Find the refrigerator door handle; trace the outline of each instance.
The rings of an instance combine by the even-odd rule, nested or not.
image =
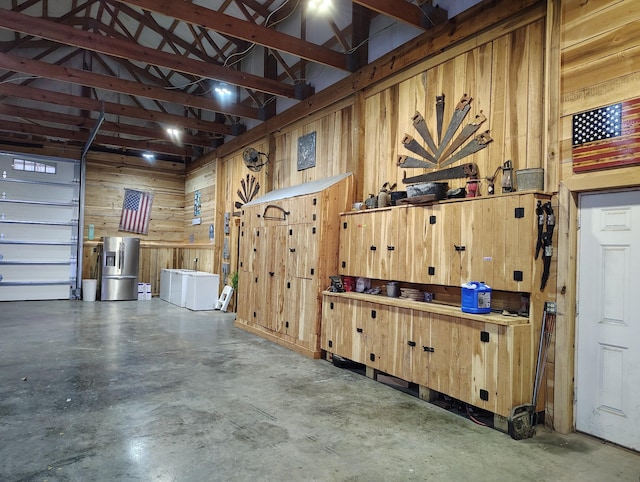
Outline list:
[[[124,242],[120,242],[119,250],[118,265],[118,269],[121,271],[124,265],[124,257],[125,247]]]

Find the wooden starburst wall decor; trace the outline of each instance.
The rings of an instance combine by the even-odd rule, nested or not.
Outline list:
[[[402,168],[426,168],[437,169],[451,164],[485,148],[492,140],[487,129],[469,140],[487,119],[481,112],[456,135],[456,133],[470,110],[472,98],[465,93],[456,106],[444,133],[442,133],[445,102],[444,94],[436,96],[436,120],[437,130],[435,138],[431,133],[421,113],[417,112],[412,118],[413,126],[420,135],[427,147],[425,147],[409,134],[405,134],[402,142],[406,149],[420,156],[421,159],[405,155],[399,155],[397,165]]]
[[[259,182],[256,182],[255,176],[247,174],[246,178],[241,178],[240,182],[241,188],[237,190],[237,194],[242,202],[236,201],[235,204],[236,209],[241,209],[243,205],[249,202],[255,198],[259,192],[260,186]]]

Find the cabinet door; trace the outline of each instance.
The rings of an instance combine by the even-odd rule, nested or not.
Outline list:
[[[323,305],[323,315],[322,328],[323,334],[321,344],[322,348],[330,352],[359,363],[364,363],[364,322],[361,312],[361,302],[338,297],[325,295]]]
[[[291,225],[287,227],[287,242],[285,250],[286,264],[286,271],[288,276],[297,277],[301,277],[300,275],[303,270],[302,265],[303,261],[301,259],[305,254],[304,252],[306,243],[305,234],[305,230],[301,227],[305,225]]]
[[[389,210],[377,210],[366,213],[363,226],[363,246],[365,253],[366,276],[372,278],[386,280],[391,279],[392,264],[388,261],[388,255],[387,246],[392,242],[390,239],[392,235],[388,232],[390,220]]]
[[[440,284],[455,286],[460,286],[462,266],[466,263],[467,253],[466,247],[461,243],[461,221],[462,205],[467,203],[452,203],[440,205],[440,215],[442,222],[440,229],[442,237],[441,268],[437,274]]]
[[[368,366],[383,371],[387,362],[386,346],[388,335],[388,323],[397,315],[391,307],[374,303],[363,303],[360,313],[360,322],[363,326],[364,354],[364,363]],[[362,328],[357,327],[357,331]]]
[[[468,221],[483,228],[473,233],[473,249],[469,258],[469,273],[467,280],[483,281],[497,290],[530,292],[530,282],[532,275],[532,264],[535,242],[531,234],[535,216],[535,205],[521,206],[523,200],[534,200],[530,195],[522,196],[512,195],[472,202],[474,212]]]
[[[322,311],[321,334],[321,339],[320,348],[330,353],[337,353],[337,326],[340,322],[341,318],[337,316],[337,304],[338,299],[329,295],[323,294]]]
[[[401,221],[399,232],[400,237],[403,237],[402,226],[406,226],[406,234],[400,244],[404,246],[403,262],[399,270],[399,279],[415,283],[436,284],[441,282],[442,271],[441,262],[442,254],[441,250],[442,236],[442,221],[440,217],[440,208],[437,204],[429,207],[413,206],[406,209],[405,219]]]
[[[321,270],[321,254],[323,250],[321,246],[320,227],[320,222],[305,224],[306,236],[305,256],[304,257],[303,267],[305,276],[302,277],[317,281]],[[336,256],[335,250],[331,251],[325,245],[324,250],[325,253],[330,252],[332,257]],[[325,277],[322,281],[322,283],[326,284],[330,281]],[[331,275],[335,274],[335,271],[331,271]]]
[[[355,255],[355,244],[352,248],[353,238],[355,235],[354,223],[352,222],[355,216],[343,214],[340,216],[339,237],[339,252],[338,273],[341,275],[349,275],[348,265],[350,269],[352,262],[356,267],[357,265],[353,257]]]
[[[290,213],[288,217],[288,225],[306,223],[313,221],[314,216],[318,216],[320,209],[321,193],[315,193],[307,195],[295,197],[289,199],[288,210]]]
[[[287,255],[289,258],[287,262],[287,270],[294,276],[301,278],[316,279],[318,272],[319,234],[315,223],[305,223],[289,226],[288,229],[288,244]]]
[[[239,253],[238,261],[238,265],[239,271],[250,271],[250,265],[252,257],[251,253],[253,252],[253,244],[251,236],[252,230],[253,229],[245,226],[240,228]]]
[[[282,320],[278,328],[278,332],[282,334],[282,338],[293,343],[298,336],[298,322],[301,316],[300,310],[301,306],[299,293],[302,289],[299,279],[291,276],[287,275],[285,281],[283,292],[283,307]]]
[[[420,385],[428,387],[430,386],[429,374],[432,361],[431,359],[433,348],[431,342],[431,316],[428,312],[414,311],[412,319],[412,334],[411,338],[412,344],[412,360],[411,381]]]
[[[471,326],[473,341],[471,345],[473,352],[471,372],[472,381],[470,399],[470,403],[476,406],[492,412],[497,412],[498,404],[498,358],[500,346],[500,327],[494,324],[486,323],[470,322]]]
[[[242,295],[238,302],[239,306],[246,305],[247,309],[247,315],[245,319],[248,323],[264,326],[268,326],[267,309],[267,301],[264,295],[264,290],[261,273],[253,272],[239,272],[239,291]],[[246,286],[240,284],[243,274],[247,281]]]
[[[243,269],[250,272],[262,272],[264,269],[264,262],[266,254],[265,246],[263,242],[264,238],[264,232],[263,228],[254,227],[245,229],[244,243],[246,243],[245,257],[242,261]]]
[[[282,318],[284,306],[285,272],[285,261],[286,237],[287,227],[282,225],[275,226],[264,226],[262,233],[262,238],[259,244],[264,248],[258,253],[263,256],[261,262],[264,266],[264,270],[261,273],[261,280],[260,287],[263,291],[262,296],[265,300],[266,304],[266,311],[262,326],[276,332],[281,331]]]
[[[359,212],[354,214],[343,215],[341,218],[340,241],[340,274],[344,275],[372,277],[369,273],[367,264],[368,252],[372,235],[372,227],[369,221],[369,213],[363,212]]]
[[[505,273],[502,279],[507,282],[502,289],[514,291],[532,292],[539,289],[539,286],[534,286],[534,274],[533,267],[534,263],[539,263],[541,273],[543,262],[542,258],[543,254],[541,250],[538,260],[534,260],[537,237],[537,217],[535,211],[537,198],[531,195],[517,196],[518,206],[512,204],[507,206],[506,223],[505,227],[508,231],[505,235],[505,251],[504,256],[505,264],[504,269]],[[544,203],[549,199],[543,198],[540,202]]]
[[[455,398],[459,398],[460,388],[460,384],[458,379],[457,366],[458,353],[460,349],[458,341],[458,335],[455,326],[455,319],[451,317],[444,315],[431,314],[430,333],[430,343],[425,346],[431,346],[432,350],[428,355],[428,386],[435,390],[449,395]]]
[[[460,261],[460,274],[456,284],[458,286],[469,281],[487,281],[484,277],[484,266],[488,261],[485,259],[482,247],[483,241],[491,238],[493,234],[490,227],[492,219],[490,206],[493,206],[494,199],[477,199],[472,201],[459,203],[460,211],[460,237],[457,245],[464,247],[464,251],[459,251],[458,254]]]
[[[296,342],[297,343],[314,350],[319,346],[320,330],[319,322],[321,314],[320,312],[321,308],[320,301],[318,297],[318,286],[315,280],[303,278],[296,278],[297,287],[296,294],[297,295],[298,311]]]
[[[381,370],[387,373],[405,380],[412,380],[412,360],[416,344],[413,334],[413,310],[401,308],[392,308],[386,311],[384,321],[387,325],[387,337],[385,345],[384,359],[382,361]]]

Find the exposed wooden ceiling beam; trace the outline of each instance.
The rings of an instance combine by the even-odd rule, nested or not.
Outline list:
[[[27,86],[22,86],[9,83],[0,83],[0,95],[4,95],[31,100],[96,112],[100,112],[103,105],[105,113],[138,119],[142,119],[162,125],[176,126],[223,135],[234,135],[233,127],[225,124],[171,114],[114,103],[108,102],[62,93],[54,92]]]
[[[104,90],[169,102],[174,104],[199,108],[215,112],[220,112],[237,116],[259,119],[259,113],[258,109],[239,104],[227,105],[208,97],[191,95],[169,90],[163,88],[140,84],[136,82],[70,68],[0,53],[0,68],[35,76],[88,86]]]
[[[447,12],[439,7],[435,6],[427,5],[420,6],[410,3],[405,0],[353,0],[353,3],[358,4],[378,13],[394,18],[419,28],[426,30],[443,23],[447,20]]]
[[[127,40],[100,35],[42,19],[0,8],[0,27],[7,29],[69,45],[117,57],[154,65],[181,72],[215,80],[225,80],[225,82],[284,97],[295,98],[295,90],[294,86],[258,76],[229,69],[218,65],[181,56],[142,46]]]
[[[95,119],[41,109],[30,108],[6,104],[0,104],[0,114],[13,117],[32,121],[37,125],[43,122],[77,127],[81,129],[91,130],[95,125]],[[158,126],[158,128],[150,128],[137,125],[108,121],[106,120],[101,123],[100,131],[117,133],[121,135],[124,133],[128,136],[140,137],[148,141],[157,141],[172,142],[167,137],[166,131]],[[213,137],[205,137],[182,134],[181,141],[185,144],[203,147],[213,147],[212,144]],[[4,127],[0,123],[0,131]]]
[[[173,0],[116,0],[116,1],[136,6],[140,8],[200,26],[237,38],[261,45],[265,47],[284,52],[321,64],[342,70],[348,70],[346,55],[342,53],[314,44],[269,28],[187,2],[180,2]]]
[[[139,140],[126,139],[117,137],[101,135],[97,135],[94,139],[95,143],[144,152],[149,151],[183,157],[190,157],[192,152],[191,148]],[[88,133],[80,131],[41,126],[20,122],[3,121],[1,131],[19,133],[57,139],[64,139],[82,143],[87,140]]]

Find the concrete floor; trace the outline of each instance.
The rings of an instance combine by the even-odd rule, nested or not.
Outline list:
[[[536,437],[522,442],[367,378],[321,360],[312,360],[233,327],[234,313],[195,312],[156,299],[137,302],[97,302],[65,301],[0,303],[0,481],[306,481],[453,481],[561,481],[640,480],[640,455],[580,434],[564,436],[539,428]]]

